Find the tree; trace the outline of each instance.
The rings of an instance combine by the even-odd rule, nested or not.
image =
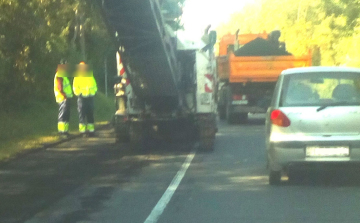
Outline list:
[[[240,28],[243,33],[251,32],[258,33],[264,30],[268,32],[279,28],[282,32],[282,40],[286,42],[288,50],[296,55],[306,54],[309,50],[313,52],[315,65],[340,65],[344,64],[351,65],[360,65],[359,60],[359,56],[355,55],[354,48],[357,43],[358,38],[360,5],[358,0],[354,1],[350,0],[282,0],[257,0],[255,3],[247,5],[242,11],[234,15],[228,24],[224,24],[218,28],[220,36],[228,32],[234,33],[234,30]]]
[[[79,7],[84,11],[85,29],[87,40],[87,46],[86,50],[89,55],[89,61],[94,63],[94,69],[97,74],[102,73],[102,63],[105,52],[111,45],[110,38],[105,30],[106,29],[99,12],[91,0],[0,0],[0,94],[6,96],[0,98],[0,107],[10,109],[16,106],[21,106],[32,100],[43,99],[53,99],[52,86],[52,81],[57,65],[61,58],[68,57],[75,61],[81,60],[79,50],[81,49],[72,47],[69,35],[71,36],[72,26],[75,20],[75,12]]]

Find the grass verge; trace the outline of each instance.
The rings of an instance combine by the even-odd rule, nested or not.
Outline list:
[[[58,106],[55,102],[51,103],[38,101],[33,103],[30,107],[22,111],[14,111],[10,113],[0,114],[0,160],[7,159],[23,151],[38,147],[39,147],[45,143],[50,143],[59,140],[57,133],[57,122]],[[115,107],[113,101],[113,99],[105,97],[103,93],[98,93],[95,98],[95,120],[96,124],[102,124],[110,121],[114,113]],[[76,98],[73,98],[71,102],[70,132],[76,133],[78,129],[78,117],[76,105]]]

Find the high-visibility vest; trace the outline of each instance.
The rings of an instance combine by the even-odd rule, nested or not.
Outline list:
[[[73,90],[75,95],[77,96],[88,97],[93,96],[96,94],[97,90],[97,86],[95,78],[94,79],[93,75],[89,75],[91,76],[78,76],[74,77],[73,86]]]
[[[54,90],[55,98],[57,103],[61,103],[62,102],[67,98],[72,98],[73,96],[73,94],[70,82],[68,78],[69,77],[59,77],[63,79],[62,85],[63,84],[62,88],[64,93],[65,93],[66,97],[66,98],[64,96],[60,91],[58,88],[57,83],[58,73],[56,73],[54,80]]]

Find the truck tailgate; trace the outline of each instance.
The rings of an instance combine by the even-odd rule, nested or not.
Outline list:
[[[282,71],[290,68],[311,66],[311,55],[299,57],[291,56],[254,56],[238,57],[233,54],[228,55],[230,56],[223,56],[218,58],[218,74],[220,79],[225,79],[229,78],[229,83],[240,82],[275,82]]]

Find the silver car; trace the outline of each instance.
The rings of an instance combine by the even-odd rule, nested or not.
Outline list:
[[[266,120],[266,134],[267,156],[269,172],[269,183],[275,185],[280,183],[282,174],[287,172],[289,168],[306,167],[329,166],[336,164],[360,164],[360,69],[340,67],[310,67],[284,70],[278,80]]]

